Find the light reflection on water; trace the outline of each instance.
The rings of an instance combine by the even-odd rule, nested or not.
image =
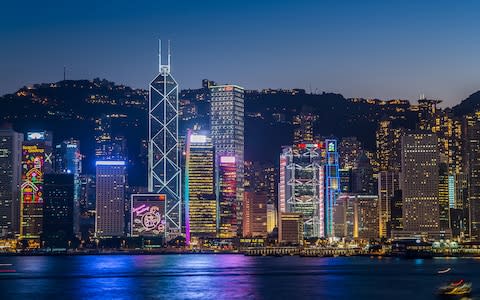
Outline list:
[[[480,285],[480,261],[472,259],[455,259],[405,260],[390,258],[381,259],[364,257],[336,258],[266,257],[248,257],[241,255],[154,255],[148,256],[106,255],[99,256],[19,257],[0,257],[0,263],[12,263],[16,273],[8,274],[0,274],[0,299],[36,299],[40,294],[42,298],[63,299],[210,299],[382,299],[387,296],[391,299],[434,299],[435,288],[448,281],[462,278],[473,281],[474,289]],[[449,274],[440,276],[436,272],[447,267],[453,268]]]

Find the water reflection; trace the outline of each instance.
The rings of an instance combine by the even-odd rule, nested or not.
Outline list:
[[[458,276],[473,281],[474,287],[480,283],[477,271],[480,265],[480,261],[471,259],[446,260],[442,259],[425,260],[373,259],[366,257],[336,258],[266,257],[248,257],[240,255],[170,255],[134,256],[112,255],[108,256],[43,257],[13,257],[0,259],[0,263],[12,263],[19,271],[14,274],[0,275],[0,299],[14,299],[34,298],[41,295],[47,298],[58,299],[58,295],[62,295],[61,299],[146,299],[274,299],[306,299],[311,298],[334,299],[383,299],[387,294],[389,299],[410,299],[414,290],[416,299],[433,299],[436,288],[447,279],[438,275],[437,270],[452,267],[451,276]]]

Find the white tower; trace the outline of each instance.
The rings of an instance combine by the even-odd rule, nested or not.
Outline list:
[[[161,47],[161,41],[159,41],[159,73],[154,80],[150,83],[149,94],[149,165],[148,184],[149,192],[166,195],[165,220],[166,229],[165,232],[165,237],[167,241],[181,234],[181,171],[179,159],[178,120],[178,85],[174,78],[170,75],[170,47],[168,44],[168,55],[167,64],[162,64]]]

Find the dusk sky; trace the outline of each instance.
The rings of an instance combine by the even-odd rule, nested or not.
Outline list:
[[[13,92],[24,85],[43,82],[54,82],[63,79],[63,65],[67,67],[67,79],[89,79],[99,77],[139,88],[146,88],[158,69],[157,43],[159,38],[172,40],[172,72],[182,88],[198,88],[203,77],[222,83],[236,83],[248,89],[277,88],[303,88],[309,90],[341,93],[346,97],[418,99],[421,93],[430,98],[444,99],[447,105],[455,104],[480,88],[480,1],[280,1],[110,1],[7,1],[2,2],[0,12],[0,95]]]

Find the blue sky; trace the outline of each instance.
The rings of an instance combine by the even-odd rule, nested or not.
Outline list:
[[[345,97],[396,98],[416,100],[421,93],[430,98],[444,99],[446,105],[454,105],[480,88],[480,1],[397,1],[393,0],[375,1],[181,1],[125,1],[121,0],[85,1],[3,1],[0,8],[0,94],[12,92],[26,84],[62,80],[64,64],[69,79],[89,79],[101,77],[135,87],[146,88],[157,71],[157,44],[159,38],[172,40],[172,70],[182,89],[199,87],[201,79],[207,78],[220,82],[238,83],[248,89],[273,88],[299,88],[342,93]]]

